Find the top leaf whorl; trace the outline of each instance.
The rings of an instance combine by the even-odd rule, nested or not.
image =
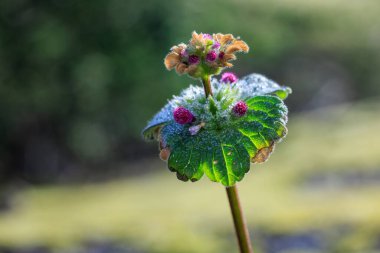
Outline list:
[[[160,112],[156,114],[143,131],[143,136],[148,140],[156,139],[160,144],[160,158],[168,161],[169,169],[177,173],[178,179],[185,181],[197,181],[205,174],[213,181],[219,182],[226,186],[230,186],[241,180],[249,170],[250,162],[259,163],[266,161],[273,150],[275,144],[286,136],[287,109],[283,101],[291,91],[288,87],[281,86],[261,75],[251,74],[232,84],[221,82],[215,79],[210,80],[215,96],[205,98],[203,89],[198,86],[191,86],[183,91],[179,96],[175,96]],[[189,120],[180,121],[176,119],[178,110],[181,116]]]

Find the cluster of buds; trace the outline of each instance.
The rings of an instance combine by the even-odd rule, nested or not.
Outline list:
[[[219,74],[223,68],[234,66],[229,62],[236,59],[235,53],[242,52],[248,53],[249,49],[248,45],[243,41],[230,34],[213,34],[213,35],[193,32],[192,37],[188,44],[182,43],[171,48],[171,52],[165,57],[164,64],[168,70],[175,69],[178,74],[187,74],[192,77],[197,78],[205,76]]]

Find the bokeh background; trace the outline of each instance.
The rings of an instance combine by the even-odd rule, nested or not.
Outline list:
[[[338,0],[322,1],[283,0],[186,1],[122,0],[64,1],[0,0],[0,252],[15,253],[95,253],[222,253],[238,252],[224,188],[206,179],[196,183],[180,183],[157,157],[157,144],[143,142],[140,133],[146,122],[174,94],[196,81],[164,70],[163,59],[171,46],[188,40],[192,31],[209,33],[220,32],[238,35],[252,47],[249,54],[239,56],[234,71],[240,76],[255,72],[264,74],[279,83],[293,88],[293,94],[286,100],[290,110],[289,135],[266,164],[255,166],[239,186],[243,204],[256,252],[275,253],[349,252],[372,253],[380,252],[380,42],[380,2],[376,0]]]

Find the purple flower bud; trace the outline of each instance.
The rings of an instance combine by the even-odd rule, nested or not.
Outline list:
[[[182,49],[180,53],[180,57],[183,58],[185,58],[189,56],[189,55],[186,49]]]
[[[212,40],[213,39],[212,35],[208,34],[202,34],[204,39],[208,39]]]
[[[212,49],[218,49],[220,47],[220,43],[217,41],[215,41],[212,46]]]
[[[236,82],[238,79],[236,75],[234,73],[230,72],[224,72],[220,80],[223,83],[228,83],[232,84]]]
[[[195,119],[193,115],[190,111],[183,107],[177,107],[173,112],[174,120],[178,123],[183,125],[184,124],[190,123]]]
[[[218,56],[218,58],[222,60],[225,54],[224,52],[220,52]]]
[[[196,55],[190,55],[189,58],[189,64],[198,64],[199,62],[199,57]]]
[[[245,115],[245,112],[246,114],[248,108],[247,104],[243,101],[240,101],[236,103],[232,110],[233,110],[233,113],[237,116],[241,117],[241,116]]]
[[[211,52],[207,53],[206,58],[206,60],[212,62],[216,60],[217,56],[216,52],[214,51],[209,51]]]

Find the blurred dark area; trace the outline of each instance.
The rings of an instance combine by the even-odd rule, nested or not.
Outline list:
[[[149,3],[137,5],[138,1],[96,1],[89,3],[75,1],[1,1],[0,6],[0,63],[1,79],[0,100],[1,154],[0,173],[2,182],[18,177],[34,183],[42,183],[63,180],[73,180],[96,172],[97,167],[129,159],[137,159],[152,151],[152,147],[142,144],[139,132],[154,110],[160,107],[176,85],[162,67],[162,59],[171,43],[174,27],[169,24],[171,19],[179,17],[174,4],[167,1]]]
[[[373,8],[380,8],[377,1],[350,2],[351,8],[312,2],[300,4],[273,3],[269,4],[264,1],[223,1],[219,2],[152,0],[142,1],[132,0],[90,1],[58,1],[2,0],[0,4],[0,177],[2,184],[18,179],[33,183],[69,182],[90,179],[99,175],[112,175],[120,163],[136,160],[156,154],[156,147],[142,142],[140,132],[146,122],[169,98],[195,80],[179,77],[173,72],[169,73],[163,68],[163,58],[173,44],[188,40],[192,31],[233,33],[242,37],[252,47],[250,53],[240,57],[234,70],[241,76],[254,72],[263,73],[281,84],[291,86],[295,92],[288,100],[291,113],[357,100],[380,95],[379,55],[380,36],[377,26],[379,19]],[[105,172],[103,167],[114,168]]]

